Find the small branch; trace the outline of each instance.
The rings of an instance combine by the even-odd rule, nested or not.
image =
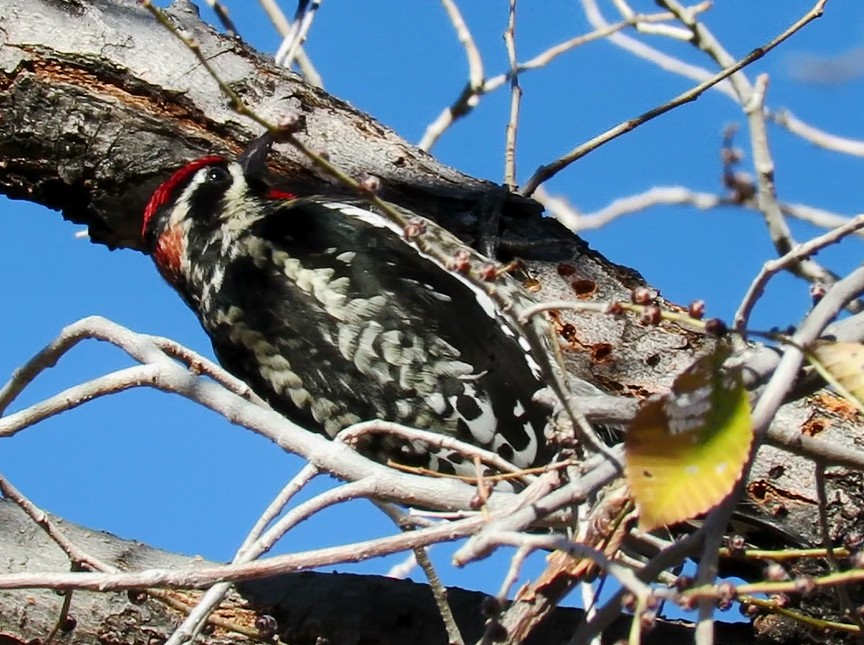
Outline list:
[[[607,40],[613,44],[663,70],[697,82],[702,82],[711,78],[714,74],[707,69],[687,63],[649,46],[636,39],[624,34],[613,33]],[[601,29],[610,25],[600,11],[596,0],[581,0],[582,8],[587,20],[596,29]],[[737,97],[728,80],[716,84],[712,89],[737,102]],[[704,2],[690,8],[694,11],[698,9],[707,10],[712,6],[713,2]]]
[[[694,555],[705,537],[705,529],[704,525],[693,533],[671,544],[646,563],[642,567],[635,575],[640,581],[645,582],[653,580],[662,572],[681,563],[688,557]],[[604,631],[619,615],[621,611],[624,593],[623,589],[616,592],[606,604],[598,610],[594,617],[584,622],[580,625],[567,645],[581,645]]]
[[[516,168],[516,140],[522,91],[518,80],[516,48],[515,43],[516,15],[516,0],[509,0],[508,25],[504,33],[504,39],[510,67],[510,86],[511,90],[510,113],[506,131],[504,185],[512,192],[517,191]]]
[[[421,150],[428,151],[448,127],[456,120],[469,113],[479,102],[479,97],[483,93],[484,77],[484,69],[481,55],[472,35],[459,10],[454,0],[441,0],[460,42],[463,46],[468,64],[468,82],[453,104],[444,110],[435,121],[428,126],[421,140],[417,145]]]
[[[790,132],[815,145],[828,150],[859,157],[864,157],[864,141],[831,134],[805,123],[799,119],[788,110],[783,109],[767,113],[767,118]]]
[[[26,497],[4,477],[0,474],[0,490],[4,497],[14,502],[65,552],[74,567],[86,567],[92,570],[106,572],[116,572],[117,568],[82,550],[63,533],[50,518],[48,514]]]
[[[209,7],[213,10],[226,32],[231,36],[239,38],[239,33],[229,15],[227,8],[218,0],[204,0]]]
[[[820,250],[839,241],[864,227],[864,213],[829,232],[798,245],[782,256],[765,262],[758,275],[751,284],[734,317],[734,329],[742,336],[746,334],[746,330],[752,310],[759,298],[764,292],[766,285],[773,276],[795,263],[813,255]]]
[[[638,15],[634,14],[633,18],[613,24],[606,24],[587,34],[581,35],[553,46],[524,63],[517,64],[515,69],[495,76],[474,87],[471,82],[467,83],[455,101],[441,112],[434,122],[428,126],[417,147],[428,151],[454,122],[469,114],[479,103],[481,97],[499,88],[519,74],[544,67],[560,55],[585,44],[605,38],[629,27],[640,29],[646,25],[670,19],[672,15],[666,12],[656,14]],[[711,3],[703,2],[698,7],[707,8]]]
[[[232,563],[238,565],[252,561],[267,552],[293,527],[324,509],[343,502],[371,496],[377,489],[380,483],[372,478],[352,482],[324,492],[301,504],[287,513],[283,518],[235,557]],[[164,645],[181,645],[197,636],[206,623],[210,614],[216,607],[230,588],[230,584],[224,582],[213,586],[170,637]]]
[[[515,70],[511,68],[510,72],[499,74],[486,80],[482,89],[484,94],[494,91],[510,80],[512,74],[519,74],[544,67],[563,54],[576,48],[604,38],[613,33],[631,26],[629,22],[623,21],[573,38],[551,47],[525,62],[517,64]],[[644,20],[655,18],[657,16],[644,16]]]
[[[766,430],[765,441],[768,444],[827,466],[840,466],[864,472],[864,451],[853,449],[847,446],[802,434],[798,428],[792,428],[779,424],[773,424]]]
[[[349,445],[356,443],[358,439],[369,434],[384,433],[399,437],[408,441],[419,441],[436,448],[456,451],[466,457],[468,461],[476,458],[500,472],[518,474],[523,472],[496,453],[459,440],[454,437],[435,432],[411,428],[394,422],[380,421],[364,421],[352,425],[339,432],[337,439]],[[525,475],[526,481],[530,481],[531,476]]]
[[[558,159],[547,165],[541,166],[528,181],[520,193],[526,196],[531,196],[540,184],[548,180],[577,160],[604,144],[681,105],[695,100],[704,92],[765,55],[809,23],[822,15],[823,8],[827,0],[818,0],[815,6],[808,11],[804,16],[767,44],[754,50],[734,64],[724,69],[707,80],[661,105],[632,119],[625,121],[572,150]]]
[[[736,207],[753,211],[758,210],[752,200],[742,202],[732,197],[697,191],[684,186],[659,186],[650,188],[642,192],[616,199],[596,211],[583,213],[565,197],[548,193],[544,186],[540,186],[532,197],[543,205],[546,211],[574,233],[598,229],[620,218],[659,206],[689,206],[705,211],[719,208]],[[779,202],[781,212],[785,215],[821,228],[832,229],[844,225],[850,221],[849,217],[803,204]],[[864,237],[864,233],[856,231],[855,236]]]
[[[602,455],[595,455],[584,463],[581,477],[557,488],[558,482],[558,474],[553,472],[545,473],[519,494],[519,499],[525,502],[505,516],[490,520],[483,528],[454,553],[453,560],[458,566],[463,566],[469,562],[487,556],[494,547],[494,535],[498,532],[519,532],[537,524],[539,519],[563,508],[569,508],[582,503],[617,476],[618,472],[615,466]],[[612,449],[615,455],[621,455],[624,449],[619,445]]]
[[[668,11],[654,14],[634,14],[632,18],[611,24],[605,23],[589,33],[578,36],[551,47],[525,62],[517,64],[515,72],[519,74],[544,67],[561,55],[583,45],[612,36],[623,30],[631,27],[641,31],[647,25],[671,19],[673,16]],[[483,94],[489,93],[504,85],[510,78],[513,72],[511,71],[487,79],[483,87]],[[707,8],[710,3],[704,1],[700,6]]]
[[[573,557],[588,559],[618,580],[622,587],[638,597],[646,597],[651,595],[651,588],[645,583],[630,569],[611,560],[600,550],[583,544],[575,543],[563,535],[531,535],[517,532],[501,531],[491,538],[495,544],[535,550],[559,551],[567,553]]]
[[[470,30],[454,0],[441,0],[455,30],[458,38],[464,49],[469,69],[468,74],[468,86],[473,90],[481,88],[484,80],[484,68],[481,56]]]
[[[288,33],[283,34],[283,40],[275,56],[275,63],[290,70],[301,46],[306,40],[315,15],[320,6],[322,0],[298,0],[298,5],[293,22],[289,28]]]
[[[523,544],[516,549],[497,595],[498,600],[503,604],[507,602],[513,586],[519,578],[522,566],[525,560],[534,550],[533,548]]]
[[[543,205],[549,213],[565,226],[575,233],[587,230],[599,229],[617,219],[660,205],[683,205],[692,206],[701,210],[706,210],[732,204],[732,201],[710,193],[700,193],[682,186],[654,187],[640,193],[616,199],[603,208],[592,213],[581,213],[564,197],[549,194],[543,186],[539,186],[533,197]]]
[[[151,341],[170,357],[177,359],[189,367],[192,372],[206,375],[227,389],[257,405],[269,408],[269,404],[256,394],[252,390],[248,385],[228,372],[218,364],[168,338],[152,336]]]
[[[162,365],[141,365],[119,370],[72,387],[27,408],[0,418],[0,437],[11,437],[23,430],[65,411],[77,408],[81,405],[97,398],[142,386],[158,386],[162,372]]]
[[[426,548],[418,547],[412,550],[415,562],[423,570],[428,582],[448,636],[448,645],[464,645],[464,641],[447,598],[447,590],[443,585],[428,555]],[[410,531],[416,526],[416,522],[406,513],[395,505],[371,500],[375,506],[391,519],[401,531]]]
[[[0,575],[0,589],[46,588],[59,590],[76,589],[96,591],[120,591],[153,587],[162,588],[203,588],[219,582],[235,582],[269,577],[349,562],[357,562],[401,552],[420,546],[455,540],[470,535],[487,520],[482,517],[474,517],[434,527],[372,540],[293,554],[281,555],[249,563],[208,566],[192,569],[149,569],[136,572],[98,573],[83,572],[65,573],[29,571]]]
[[[259,0],[259,2],[283,39],[291,32],[291,24],[280,8],[274,0]],[[303,76],[307,82],[316,87],[323,88],[323,82],[322,78],[301,46],[297,48],[296,59],[297,63]]]
[[[742,474],[742,480],[720,505],[711,511],[705,519],[704,527],[706,531],[699,560],[696,578],[697,584],[704,585],[714,584],[718,573],[719,548],[723,545],[728,524],[741,493],[745,476]],[[705,599],[699,599],[697,609],[697,620],[694,632],[694,645],[712,645],[714,641],[714,613],[716,609],[716,604],[713,600]],[[755,455],[755,448],[751,454]]]
[[[310,463],[305,465],[297,475],[293,477],[264,511],[248,534],[232,560],[233,563],[240,563],[254,560],[259,554],[257,548],[259,539],[267,527],[284,509],[290,500],[296,494],[319,473],[319,469]],[[212,613],[219,605],[233,586],[229,583],[220,582],[214,585],[203,595],[194,608],[187,612],[187,616],[172,634],[171,639],[182,639],[184,635],[196,635],[200,633]]]
[[[785,203],[781,202],[781,208],[784,214],[815,226],[826,229],[833,229],[844,225],[851,221],[851,217],[803,204],[793,203]],[[855,235],[859,237],[864,237],[864,232],[856,231]]]
[[[744,106],[750,126],[753,160],[757,173],[757,202],[767,224],[772,241],[779,255],[784,255],[797,244],[778,204],[774,179],[775,168],[768,143],[764,115],[764,93],[767,86],[768,76],[763,74],[758,77],[749,102]],[[788,269],[794,274],[814,284],[819,284],[828,287],[836,281],[836,276],[808,257],[803,257],[789,262]]]

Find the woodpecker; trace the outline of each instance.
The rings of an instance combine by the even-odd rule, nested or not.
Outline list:
[[[219,362],[287,418],[332,438],[342,429],[359,421],[381,419],[449,435],[495,452],[520,468],[550,462],[553,451],[546,437],[552,409],[536,394],[545,387],[543,372],[527,344],[489,295],[428,249],[433,246],[441,257],[460,258],[473,266],[489,265],[489,260],[465,248],[455,237],[429,220],[404,211],[415,234],[407,232],[361,200],[320,196],[297,197],[274,189],[265,181],[266,161],[273,139],[266,135],[252,143],[236,160],[212,155],[187,163],[156,189],[144,211],[142,238],[161,275],[190,307],[209,336]],[[359,445],[361,452],[374,459],[450,473],[474,475],[474,465],[458,454],[381,433]],[[515,304],[531,302],[516,280],[505,274],[494,274],[488,283]]]

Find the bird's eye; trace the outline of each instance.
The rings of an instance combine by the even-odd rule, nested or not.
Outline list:
[[[224,166],[212,166],[207,169],[204,177],[205,183],[216,184],[226,183],[230,181],[230,173]]]

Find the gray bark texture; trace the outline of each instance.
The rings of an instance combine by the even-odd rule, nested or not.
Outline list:
[[[132,0],[0,0],[0,193],[60,211],[64,218],[88,225],[93,243],[141,251],[139,233],[143,208],[153,188],[174,169],[191,159],[215,152],[235,154],[261,129],[231,110],[215,82],[180,43]],[[217,34],[199,20],[191,6],[180,2],[170,13],[198,42],[218,73],[254,111],[274,122],[287,115],[300,117],[300,138],[313,149],[326,151],[333,162],[356,177],[374,175],[381,179],[383,197],[433,218],[472,244],[483,203],[491,196],[503,199],[501,233],[502,242],[542,242],[526,259],[540,300],[584,298],[605,301],[628,299],[632,288],[645,284],[636,271],[610,263],[558,223],[542,216],[539,204],[445,166],[346,103],[308,85],[238,41]],[[309,573],[256,585],[252,612],[278,614],[286,643],[314,642],[318,635],[333,643],[446,642],[426,587],[396,581]],[[561,313],[568,370],[610,393],[641,398],[661,390],[712,343],[704,337],[672,324],[646,326],[631,318]],[[821,543],[812,462],[771,447],[761,448],[742,509],[767,530],[762,547]],[[155,601],[135,606],[124,595],[75,592],[73,601],[78,627],[57,637],[64,642],[137,643],[163,639],[178,616]],[[856,416],[847,404],[827,393],[786,405],[775,422],[803,434],[857,449],[862,442]],[[0,505],[0,573],[32,568],[61,571],[69,565],[37,528],[6,503]],[[50,592],[33,591],[0,594],[0,645],[43,639],[52,628],[62,599]],[[831,538],[837,543],[862,523],[861,478],[841,468],[831,468],[828,479]],[[91,550],[124,568],[191,564],[187,560],[76,527],[66,527]],[[279,146],[270,164],[282,187],[299,194],[343,190],[318,173],[292,147]],[[467,635],[482,626],[478,595],[455,590]],[[533,642],[562,642],[576,614],[561,610]],[[780,642],[800,642],[801,632],[780,618],[760,630]],[[807,598],[813,612],[826,617],[840,612],[831,593]],[[754,636],[749,626],[733,632],[728,642],[746,642]],[[212,642],[228,638],[217,632],[207,637]]]
[[[414,582],[371,576],[306,572],[242,584],[222,606],[216,616],[253,628],[264,615],[275,619],[282,642],[294,645],[330,643],[336,645],[405,645],[440,645],[448,640],[429,588]],[[116,645],[162,642],[183,615],[161,600],[131,593],[76,591],[72,595],[66,628],[54,639],[61,643],[98,643]],[[68,558],[30,518],[8,500],[0,500],[1,553],[0,568],[4,572],[19,570],[61,571],[69,568]],[[0,645],[20,645],[44,640],[57,622],[63,598],[51,590],[0,591]],[[94,531],[54,518],[67,536],[88,553],[123,569],[184,568],[206,566],[207,562],[161,551],[137,542],[123,540],[104,532]],[[481,638],[484,627],[482,605],[486,595],[456,588],[448,590],[448,598],[467,643]],[[566,642],[582,618],[581,610],[559,609],[533,633],[527,643],[539,645]],[[643,641],[648,645],[660,645],[685,639],[689,631],[686,623],[663,622]],[[751,641],[749,626],[739,624],[722,627],[720,645],[744,644]],[[202,638],[206,645],[243,642],[243,637],[217,627]],[[604,643],[626,638],[630,620],[623,616],[606,632]],[[173,593],[180,602],[193,601],[201,592],[190,591]]]

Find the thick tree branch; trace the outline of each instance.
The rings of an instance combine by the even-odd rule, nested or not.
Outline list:
[[[446,642],[446,634],[428,587],[408,581],[344,574],[319,574],[308,572],[242,584],[238,593],[233,593],[218,617],[229,623],[252,626],[263,614],[274,616],[283,642],[314,643],[318,637],[333,643],[359,643],[435,645]],[[132,643],[166,639],[182,614],[159,599],[144,595],[79,591],[74,593],[69,613],[77,623],[64,642],[88,643],[97,642]],[[213,564],[160,551],[147,546],[61,521],[63,532],[87,552],[122,569],[184,569],[209,567]],[[2,550],[6,561],[31,570],[58,571],[68,567],[66,556],[26,514],[8,501],[0,499],[0,524],[3,528]],[[63,599],[50,590],[0,591],[0,641],[8,645],[22,645],[37,634],[49,633]],[[448,598],[467,642],[475,642],[483,634],[483,594],[450,588]],[[564,641],[583,617],[581,612],[573,609],[559,609],[525,641],[528,645]],[[642,641],[649,645],[686,639],[687,625],[663,623]],[[740,624],[722,626],[723,642],[731,644],[753,642],[749,627]],[[220,629],[201,637],[200,643],[259,642]],[[623,616],[608,632],[611,639],[619,638],[627,634],[629,619]],[[188,606],[195,598],[189,596],[172,606]]]

